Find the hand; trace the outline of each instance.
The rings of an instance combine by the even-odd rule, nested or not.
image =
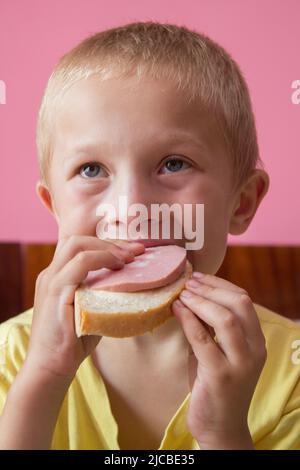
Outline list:
[[[135,255],[140,254],[144,251],[144,246],[140,243],[122,240],[106,241],[90,236],[72,236],[59,240],[52,262],[37,278],[33,312],[33,319],[30,339],[26,362],[27,368],[33,369],[52,377],[61,378],[72,377],[83,360],[87,357],[100,341],[101,337],[90,335],[78,338],[75,333],[74,320],[74,298],[75,290],[86,277],[89,271],[105,267],[113,270],[122,268],[124,264],[133,260]]]
[[[190,347],[189,364],[189,375],[191,395],[187,419],[189,430],[199,443],[201,449],[238,449],[253,448],[252,442],[247,423],[248,410],[258,380],[266,359],[265,340],[253,304],[246,291],[223,279],[208,274],[194,273],[192,279],[186,283],[187,290],[182,291],[180,299],[173,303],[173,312],[181,323]]]

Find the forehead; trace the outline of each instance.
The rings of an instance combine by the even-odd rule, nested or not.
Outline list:
[[[185,92],[177,90],[175,85],[166,80],[147,78],[138,79],[134,77],[126,78],[111,78],[102,82],[96,75],[85,80],[81,80],[73,85],[65,94],[60,102],[55,122],[55,135],[57,142],[69,142],[84,138],[100,138],[113,133],[121,139],[129,136],[133,139],[157,139],[165,133],[171,136],[175,134],[189,135],[208,144],[213,144],[216,140],[217,128],[212,117],[197,100],[189,103],[189,98]]]

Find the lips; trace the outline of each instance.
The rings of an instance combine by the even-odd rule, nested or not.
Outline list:
[[[125,240],[131,242],[136,242],[141,243],[143,244],[145,248],[152,247],[170,245],[175,245],[181,247],[185,247],[184,242],[185,244],[184,240],[178,240],[174,241],[169,239],[146,239],[138,238],[136,239],[120,238],[120,240]],[[101,238],[104,240],[106,239],[110,241],[111,241],[115,240],[111,238]]]
[[[181,241],[180,240],[176,241],[165,239],[135,239],[137,240],[132,240],[143,244],[146,247],[144,248],[159,246],[168,245],[172,245],[183,246],[182,243],[178,243]]]

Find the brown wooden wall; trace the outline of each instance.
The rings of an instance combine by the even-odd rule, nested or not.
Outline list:
[[[300,247],[280,246],[228,246],[224,261],[217,275],[234,283],[246,289],[254,302],[261,304],[287,317],[300,319]],[[35,283],[38,273],[50,264],[56,245],[16,244],[9,244],[1,243],[0,248],[0,322],[25,310],[33,305]]]

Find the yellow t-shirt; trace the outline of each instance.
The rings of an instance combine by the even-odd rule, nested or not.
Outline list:
[[[268,354],[267,360],[254,393],[249,411],[248,420],[251,435],[256,449],[300,449],[300,325],[276,314],[264,307],[254,304],[266,339]],[[105,384],[89,355],[79,368],[68,390],[59,413],[52,440],[51,449],[86,449],[119,450],[118,437],[118,426],[112,413]],[[32,308],[8,320],[0,325],[0,412],[1,414],[10,387],[25,358],[28,345],[32,318]],[[189,393],[171,420],[164,433],[159,450],[199,450],[199,445],[187,429],[186,418],[190,395]]]

